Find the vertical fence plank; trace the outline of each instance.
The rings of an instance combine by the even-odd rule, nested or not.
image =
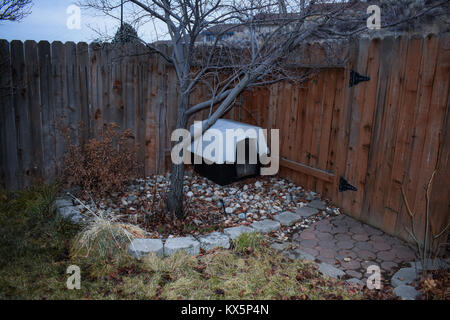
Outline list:
[[[82,144],[86,143],[89,138],[90,123],[89,116],[89,104],[90,106],[89,97],[90,80],[89,73],[89,48],[87,43],[81,42],[77,44],[76,53],[77,51],[77,63],[79,95],[77,104],[79,109],[78,111],[80,124],[79,139],[80,143]]]
[[[432,174],[437,159],[439,143],[439,139],[442,139],[442,152],[438,174],[435,178],[435,183],[430,191],[432,201],[430,205],[431,210],[430,214],[433,231],[436,235],[443,225],[449,222],[450,216],[450,211],[446,210],[450,205],[447,187],[439,188],[446,182],[448,186],[448,180],[444,180],[448,175],[448,168],[444,165],[449,162],[448,157],[449,153],[448,148],[449,144],[448,139],[449,98],[449,90],[450,80],[448,76],[450,68],[450,37],[439,39],[438,52],[430,103],[429,107],[424,146],[420,160],[420,171],[416,188],[416,194],[413,205],[416,216],[416,224],[422,223],[425,219],[426,205],[424,194],[424,187],[428,182]],[[406,217],[402,217],[402,225],[410,222]],[[400,223],[396,230],[401,230]]]
[[[52,58],[52,78],[53,82],[52,87],[54,92],[52,97],[55,113],[55,120],[56,152],[56,161],[59,166],[62,164],[66,147],[68,121],[67,112],[67,84],[65,58],[65,51],[63,43],[56,41],[52,43],[52,50],[51,54]],[[61,168],[57,168],[57,173],[61,173]]]
[[[100,103],[100,97],[99,95],[101,83],[99,79],[100,69],[99,59],[100,59],[99,55],[100,45],[97,43],[93,43],[89,45],[90,79],[90,86],[89,88],[90,92],[89,97],[90,103],[89,114],[90,124],[89,126],[91,131],[90,134],[92,138],[98,138],[101,133],[103,128],[102,119],[102,111]]]
[[[367,161],[367,175],[365,183],[363,206],[361,217],[364,220],[371,220],[371,213],[376,204],[373,191],[379,182],[384,179],[382,172],[384,168],[383,162],[385,153],[384,149],[386,145],[382,142],[384,137],[386,119],[386,115],[389,114],[388,99],[387,93],[391,82],[389,76],[394,65],[393,64],[395,52],[394,41],[394,37],[386,37],[381,44],[380,51],[382,54],[380,57],[378,84],[376,96],[374,99],[375,107],[375,113],[372,127],[367,127],[368,131],[367,133],[371,132],[371,137],[369,153]],[[374,224],[383,225],[383,214],[381,214],[377,223]],[[378,192],[383,194],[383,189]],[[385,212],[381,206],[381,212]]]
[[[5,188],[15,190],[20,188],[20,178],[21,174],[18,161],[18,157],[17,132],[15,118],[15,113],[13,99],[13,94],[14,86],[12,76],[12,63],[9,43],[5,40],[0,40],[0,57],[2,57],[0,65],[0,131],[1,170],[2,178],[0,179],[0,183],[3,182]]]
[[[31,136],[31,144],[28,152],[31,152],[31,183],[41,182],[43,179],[43,162],[42,155],[43,157],[41,134],[41,114],[40,97],[39,74],[38,52],[37,43],[30,40],[25,42],[25,56],[27,72],[28,102],[28,111],[30,118],[29,129]]]
[[[67,101],[67,118],[68,134],[73,144],[78,145],[79,143],[79,133],[78,131],[80,119],[81,118],[80,113],[79,99],[80,95],[80,89],[78,75],[77,54],[76,47],[75,43],[71,42],[66,42],[64,48],[65,46],[65,57],[66,79]]]
[[[400,116],[396,127],[397,131],[392,171],[390,179],[389,196],[387,206],[395,212],[398,212],[397,225],[403,224],[402,212],[403,202],[399,192],[404,179],[408,163],[407,159],[412,139],[412,129],[411,125],[413,122],[415,110],[415,99],[417,92],[417,88],[419,77],[419,72],[421,55],[417,53],[422,51],[422,38],[417,39],[415,38],[410,40],[406,57],[406,63],[405,80],[403,83],[400,100]],[[397,226],[395,232],[404,232],[404,228],[397,229]]]
[[[344,177],[354,186],[357,182],[357,164],[359,132],[361,125],[361,116],[364,108],[366,81],[355,86],[353,98],[350,106],[351,114],[348,136],[348,147],[346,165]],[[368,39],[359,39],[359,52],[358,61],[355,71],[362,74],[367,74],[368,57],[370,40]],[[354,192],[344,192],[342,195],[343,199],[342,203],[343,209],[347,212],[352,212],[352,206],[356,196]],[[362,192],[359,188],[358,192]]]
[[[56,177],[56,152],[55,145],[56,147],[55,116],[55,111],[53,101],[51,98],[53,94],[52,77],[51,49],[49,41],[41,41],[38,45],[39,63],[40,85],[41,109],[42,130],[41,131],[42,135],[43,157],[43,170],[46,181],[53,181]]]
[[[29,151],[31,143],[31,134],[29,129],[30,117],[28,111],[28,89],[26,83],[26,73],[24,53],[23,43],[19,41],[11,41],[11,48],[12,69],[13,91],[13,98],[16,121],[18,162],[20,170],[19,183],[19,187],[24,187],[31,184],[31,156]]]

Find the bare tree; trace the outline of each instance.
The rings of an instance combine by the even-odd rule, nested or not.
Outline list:
[[[304,41],[312,39],[347,39],[350,35],[367,31],[367,4],[358,1],[302,0],[127,0],[124,5],[133,6],[133,21],[147,20],[151,19],[166,26],[169,37],[169,54],[163,51],[151,43],[145,43],[152,51],[158,53],[175,68],[179,89],[176,128],[187,128],[189,116],[199,111],[209,108],[209,117],[203,121],[202,131],[207,130],[221,117],[232,108],[237,97],[245,90],[251,87],[265,85],[285,80],[305,80],[305,74],[294,73],[286,65],[287,57],[299,47]],[[171,187],[167,205],[169,212],[179,218],[183,218],[183,182],[185,166],[181,164],[172,166]],[[108,15],[113,15],[121,5],[121,0],[85,0],[84,6],[102,11]],[[210,98],[191,107],[190,96],[197,85],[204,83],[210,87]],[[400,22],[395,16],[384,17],[385,28]],[[415,17],[422,15],[433,9],[424,4],[414,12]],[[205,40],[205,34],[209,34],[211,39]],[[240,34],[240,37],[232,36],[230,40],[230,34]],[[404,21],[412,17],[406,16]],[[389,6],[396,6],[394,2]]]
[[[19,21],[31,13],[32,1],[30,0],[0,0],[0,21]]]

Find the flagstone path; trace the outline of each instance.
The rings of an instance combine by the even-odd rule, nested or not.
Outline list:
[[[322,220],[313,224],[307,229],[294,234],[292,240],[298,247],[300,251],[308,254],[314,257],[316,261],[327,263],[345,272],[348,278],[352,278],[362,280],[367,278],[370,274],[366,274],[368,265],[376,265],[380,267],[382,274],[389,277],[399,268],[407,263],[415,260],[415,255],[411,246],[405,242],[389,235],[381,231],[345,215],[341,215]]]

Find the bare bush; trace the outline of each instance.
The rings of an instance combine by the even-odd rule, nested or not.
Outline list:
[[[137,160],[137,148],[134,143],[134,136],[130,130],[120,131],[116,124],[109,124],[105,129],[99,138],[94,138],[82,145],[77,145],[69,142],[68,150],[64,162],[64,181],[70,186],[76,186],[81,187],[82,191],[90,194],[97,198],[104,196],[113,192],[123,192],[127,182],[137,178],[139,172],[140,166]]]

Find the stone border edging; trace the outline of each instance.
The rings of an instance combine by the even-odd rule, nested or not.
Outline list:
[[[159,256],[171,256],[176,252],[181,250],[186,252],[191,255],[198,255],[201,249],[208,251],[217,248],[230,248],[230,241],[239,237],[242,233],[249,232],[269,233],[277,230],[284,226],[291,226],[302,219],[319,213],[319,209],[307,206],[297,208],[295,213],[288,211],[283,212],[273,215],[273,219],[266,219],[255,221],[249,226],[242,225],[228,228],[225,228],[223,232],[214,232],[196,237],[192,236],[182,237],[170,237],[166,239],[139,238],[132,241],[129,246],[128,250],[131,255],[136,258],[140,258],[148,254],[154,253]],[[73,222],[79,224],[85,220],[78,209],[80,207],[74,205],[67,199],[61,198],[54,201],[60,215],[65,219],[69,219]]]

